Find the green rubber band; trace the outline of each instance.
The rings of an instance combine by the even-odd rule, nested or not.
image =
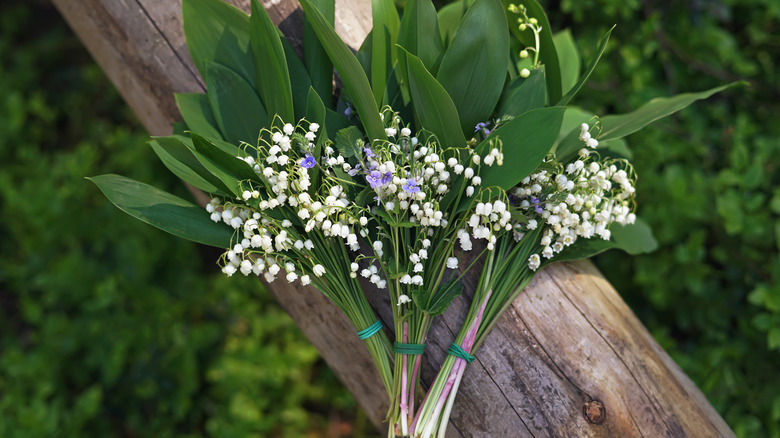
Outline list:
[[[360,331],[357,333],[360,339],[363,340],[367,339],[377,333],[382,329],[382,324],[380,320],[377,320],[374,324],[365,329]]]
[[[455,356],[466,361],[467,363],[471,363],[476,357],[463,350],[458,344],[452,343],[448,350],[448,354]]]
[[[409,344],[394,342],[394,353],[398,354],[411,355],[419,355],[423,354],[425,348],[425,344]]]

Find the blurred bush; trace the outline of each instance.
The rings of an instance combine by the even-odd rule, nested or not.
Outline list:
[[[680,114],[628,138],[639,177],[639,212],[652,226],[662,247],[655,253],[634,258],[611,252],[598,257],[597,264],[685,372],[693,379],[740,437],[780,437],[780,266],[780,124],[776,122],[780,109],[780,2],[759,0],[697,0],[692,2],[617,0],[564,0],[546,3],[553,29],[571,28],[586,61],[592,57],[598,40],[611,25],[617,24],[610,46],[587,88],[574,103],[607,114],[631,111],[650,98],[688,91],[698,91],[739,79],[747,79],[750,84],[696,104]]]
[[[255,280],[244,278],[223,278],[214,264],[216,256],[119,213],[84,176],[115,171],[187,195],[179,182],[171,178],[145,143],[147,138],[125,105],[50,4],[5,0],[0,7],[0,236],[0,438],[81,437],[305,437],[359,435],[371,425],[351,431],[357,407],[349,394],[342,388],[294,324]]]

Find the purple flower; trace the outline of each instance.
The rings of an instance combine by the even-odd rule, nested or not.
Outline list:
[[[361,164],[357,164],[355,167],[348,171],[349,176],[354,176],[357,174],[361,167]]]
[[[410,193],[416,193],[420,191],[421,190],[417,183],[414,179],[409,179],[406,184],[402,185],[402,188],[405,192]]]
[[[534,207],[535,211],[539,214],[543,214],[543,210],[540,204],[540,202],[539,198],[535,197],[532,197],[531,200],[534,205]]]
[[[384,174],[377,170],[372,170],[366,177],[367,180],[371,188],[376,188],[387,184],[392,182],[392,172],[387,172]]]
[[[371,188],[376,188],[382,185],[382,173],[376,170],[372,170],[366,177],[367,181],[369,184]]]
[[[312,168],[316,165],[316,161],[312,154],[306,154],[304,160],[300,163],[301,167],[306,168]]]
[[[392,173],[390,172],[386,172],[383,176],[381,180],[382,184],[383,185],[391,183],[393,179]]]
[[[491,131],[488,128],[487,130],[488,122],[481,122],[476,125],[475,130],[474,132],[478,132],[481,130],[485,136],[489,135]]]
[[[375,155],[371,149],[370,147],[365,147],[363,148],[365,155],[366,153],[366,157],[374,157]]]

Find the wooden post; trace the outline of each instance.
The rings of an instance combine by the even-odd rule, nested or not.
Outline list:
[[[477,354],[477,360],[468,367],[451,420],[448,437],[733,437],[735,435],[707,401],[701,392],[659,346],[611,286],[590,262],[558,263],[543,270],[510,307]],[[138,0],[52,0],[152,135],[168,135],[179,116],[173,98],[173,92],[204,92],[204,86],[187,52],[182,29],[180,1]],[[316,290],[277,282],[268,288],[320,352],[379,428],[388,404],[369,355],[346,318]],[[434,325],[424,360],[423,381],[429,384],[464,316],[468,304],[461,298]],[[337,30],[352,47],[357,47],[372,25],[369,0],[339,0],[336,8]],[[271,17],[293,43],[300,45],[302,15],[296,0],[262,0]],[[387,323],[389,302],[377,291],[369,291],[374,306]],[[248,12],[250,0],[228,0]],[[476,278],[466,280],[466,290],[473,289]]]

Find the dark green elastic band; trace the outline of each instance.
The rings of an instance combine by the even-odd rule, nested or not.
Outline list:
[[[360,339],[364,340],[372,336],[378,332],[382,329],[382,324],[380,320],[377,320],[374,324],[363,330],[362,330],[357,333]]]
[[[463,350],[458,344],[452,343],[448,350],[448,354],[455,356],[466,361],[467,363],[471,363],[476,357]]]
[[[423,354],[425,348],[425,344],[406,344],[402,343],[394,342],[394,351],[396,354],[413,355],[419,355]]]

